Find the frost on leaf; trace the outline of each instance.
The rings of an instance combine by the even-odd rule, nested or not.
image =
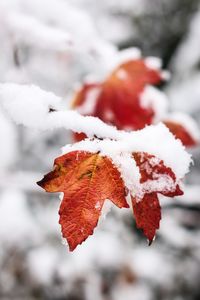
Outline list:
[[[140,178],[142,198],[138,198],[137,195],[134,198],[132,195],[132,204],[137,226],[138,228],[142,229],[145,235],[148,238],[150,245],[154,237],[157,229],[159,229],[159,225],[161,218],[161,208],[159,203],[158,194],[159,193],[166,196],[171,197],[182,195],[183,193],[180,187],[176,182],[176,178],[175,175],[171,169],[165,166],[163,161],[159,159],[152,155],[147,154],[142,152],[132,154],[140,171],[141,179]]]
[[[93,234],[94,229],[97,225],[103,205],[107,198],[120,208],[124,207],[128,207],[125,197],[126,193],[124,184],[117,169],[107,157],[103,157],[96,153],[91,153],[83,151],[74,151],[57,158],[54,163],[54,170],[46,175],[44,177],[38,184],[48,192],[63,192],[64,196],[59,210],[60,218],[59,222],[61,226],[63,237],[67,239],[69,246],[71,252],[89,236]]]

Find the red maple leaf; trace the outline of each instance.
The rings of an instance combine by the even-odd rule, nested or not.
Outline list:
[[[103,157],[96,153],[91,153],[83,151],[74,151],[57,158],[54,163],[54,170],[46,175],[44,177],[38,184],[48,192],[63,192],[64,196],[59,210],[60,218],[59,222],[61,225],[63,237],[67,239],[70,251],[72,251],[88,237],[88,236],[93,234],[94,229],[97,225],[105,199],[111,200],[114,204],[120,208],[125,207],[129,207],[125,199],[126,193],[125,187],[119,172],[110,159],[106,157]]]
[[[120,173],[109,158],[102,156],[97,153],[92,153],[84,151],[74,151],[57,158],[54,163],[54,170],[46,175],[38,184],[48,192],[63,192],[64,196],[59,210],[60,218],[59,222],[61,225],[63,237],[67,239],[71,252],[89,236],[93,234],[94,229],[97,225],[105,200],[109,199],[111,201],[120,208],[128,208],[129,207],[126,201],[127,189],[126,189]],[[151,243],[159,226],[161,215],[161,210],[158,198],[158,193],[171,197],[178,195],[182,195],[183,193],[176,181],[175,175],[171,169],[165,166],[163,161],[152,155],[142,152],[132,154],[139,168],[141,177],[140,181],[143,197],[141,198],[131,196],[133,209],[137,227],[142,229],[144,233]],[[160,178],[164,180],[159,183]]]

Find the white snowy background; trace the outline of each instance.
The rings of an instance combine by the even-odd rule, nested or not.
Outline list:
[[[186,179],[186,194],[176,199],[166,199],[162,200],[163,214],[161,226],[156,239],[152,246],[148,247],[145,238],[136,230],[131,212],[113,208],[104,221],[100,223],[93,236],[71,253],[61,238],[58,220],[59,195],[47,194],[34,183],[51,169],[54,158],[61,154],[60,148],[71,140],[69,132],[60,129],[43,132],[14,124],[0,106],[0,290],[0,299],[27,300],[45,299],[51,300],[200,300],[200,147],[191,150],[195,164]],[[75,89],[88,77],[100,80],[109,72],[115,63],[118,48],[139,47],[145,55],[157,55],[163,59],[164,67],[170,70],[172,75],[171,80],[161,88],[169,97],[171,110],[190,113],[200,125],[200,4],[198,0],[103,0],[99,1],[89,0],[0,0],[0,82],[32,83],[65,99],[67,107]]]

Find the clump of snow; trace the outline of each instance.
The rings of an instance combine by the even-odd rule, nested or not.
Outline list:
[[[95,153],[98,152],[113,159],[116,157],[120,158],[121,153],[128,153],[129,155],[135,152],[146,152],[157,157],[162,160],[163,160],[166,166],[171,168],[175,174],[177,181],[183,178],[189,170],[189,166],[191,162],[191,157],[185,150],[185,148],[179,140],[176,140],[172,134],[164,124],[160,123],[158,124],[145,127],[144,129],[133,132],[121,132],[120,139],[115,141],[109,139],[99,140],[93,140],[87,139],[78,143],[71,145],[67,145],[64,147],[62,149],[63,154],[71,151],[78,150],[83,150]],[[116,158],[114,163],[117,164]]]
[[[89,137],[93,137],[96,136],[100,138],[107,138],[118,139],[122,136],[122,132],[118,131],[116,127],[108,125],[99,119],[95,117],[89,116],[84,116],[80,115],[77,111],[72,110],[61,111],[50,114],[49,115],[47,120],[46,121],[46,129],[62,128],[62,127],[69,130],[80,133],[83,132]]]
[[[136,60],[141,58],[141,53],[140,49],[139,49],[135,47],[129,47],[131,48],[127,48],[118,52],[117,58],[116,65],[117,66],[121,64],[125,63],[130,60]]]
[[[136,193],[139,198],[142,198],[143,194],[141,190],[140,180],[141,176],[138,168],[135,161],[132,156],[132,153],[122,153],[118,155],[109,155],[112,160],[115,166],[117,167],[121,174],[121,176],[128,190],[131,191],[132,196],[135,196]],[[129,200],[128,196],[126,200]],[[130,200],[129,205],[131,206]]]
[[[165,165],[173,170],[176,176],[177,180],[184,178],[185,174],[189,171],[189,166],[191,162],[191,156],[186,152],[185,148],[180,141],[175,139],[166,126],[161,123],[145,127],[143,130],[138,131],[131,133],[134,137],[134,151],[137,152],[142,151],[154,155],[164,161]],[[129,142],[130,144],[133,143],[132,138]]]
[[[151,56],[144,59],[144,60],[147,67],[154,70],[160,71],[160,74],[163,80],[167,81],[169,80],[171,76],[169,71],[165,70],[161,70],[162,66],[162,60],[160,58]]]
[[[147,193],[158,192],[171,192],[175,191],[176,187],[176,185],[171,177],[167,175],[158,175],[157,178],[152,179],[154,180],[148,180],[142,184],[142,190]]]
[[[146,60],[144,60],[147,67],[151,69],[160,70],[162,66],[162,60],[160,58],[151,56],[146,58],[144,59]]]
[[[169,71],[165,70],[163,71],[161,71],[161,76],[163,80],[168,81],[169,81],[171,77],[171,73]]]
[[[152,107],[155,113],[154,118],[154,120],[153,120],[155,123],[163,119],[166,114],[168,107],[168,100],[165,94],[153,86],[147,85],[140,96],[141,103],[142,107],[147,108]]]

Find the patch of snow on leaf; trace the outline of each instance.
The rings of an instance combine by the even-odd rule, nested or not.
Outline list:
[[[136,60],[140,58],[141,58],[141,53],[140,49],[134,47],[130,47],[130,48],[125,49],[118,52],[117,59],[117,67],[120,64],[126,63],[127,61],[132,60]]]
[[[160,58],[151,56],[146,58],[145,59],[145,63],[147,67],[151,69],[160,70],[162,66],[162,60]]]
[[[100,91],[101,93],[101,88],[97,87],[96,87],[87,92],[87,96],[85,101],[82,105],[77,108],[77,110],[80,114],[87,115],[92,115],[94,112],[98,98]]]
[[[177,181],[178,183],[180,179],[184,178],[185,174],[189,171],[189,167],[192,160],[190,155],[186,152],[185,148],[179,140],[175,139],[173,135],[165,125],[161,123],[145,127],[144,129],[129,133],[125,132],[120,134],[122,138],[116,141],[113,141],[109,139],[99,140],[97,139],[93,140],[87,139],[78,143],[71,145],[67,145],[64,147],[62,149],[63,154],[73,151],[78,150],[88,151],[94,153],[100,152],[102,156],[107,156],[114,160],[115,165],[120,165],[121,155],[122,153],[126,153],[125,156],[130,159],[130,155],[134,152],[146,152],[157,157],[162,160],[163,160],[166,167],[170,167],[176,176]],[[129,182],[129,178],[127,178],[127,182]]]
[[[171,192],[175,191],[176,187],[176,185],[171,177],[167,175],[160,175],[160,174],[153,180],[148,180],[144,183],[142,184],[142,188],[144,192],[150,193],[155,192]]]

